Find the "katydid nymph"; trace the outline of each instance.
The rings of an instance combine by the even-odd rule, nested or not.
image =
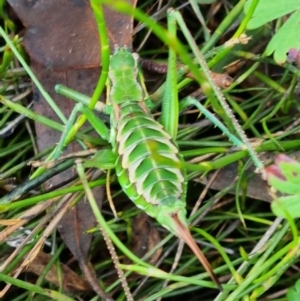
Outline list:
[[[111,116],[111,128],[110,142],[113,148],[113,152],[116,156],[116,173],[120,184],[127,195],[138,207],[157,220],[161,225],[186,242],[198,258],[206,270],[221,290],[221,285],[212,270],[207,260],[193,239],[188,228],[185,205],[187,183],[186,172],[182,167],[182,158],[176,145],[171,136],[164,130],[162,125],[153,119],[144,102],[144,93],[141,85],[138,81],[137,58],[125,48],[117,48],[111,58],[110,62],[109,77],[111,85],[111,90],[109,96],[109,102],[113,109]]]
[[[111,57],[108,73],[108,88],[107,105],[102,110],[110,115],[111,131],[107,129],[102,121],[97,118],[94,113],[81,103],[76,106],[70,119],[74,119],[78,110],[82,111],[102,138],[110,142],[112,148],[111,157],[108,161],[113,163],[110,168],[115,168],[119,182],[123,190],[132,201],[149,215],[157,220],[161,225],[180,238],[190,247],[220,290],[222,288],[210,265],[190,234],[186,217],[186,192],[187,188],[186,165],[181,156],[175,142],[177,128],[173,132],[162,122],[164,126],[153,118],[145,102],[146,94],[138,72],[138,62],[137,57],[124,47],[117,47]],[[216,125],[222,129],[237,146],[241,147],[243,143],[229,132],[217,119],[211,116],[216,121]],[[104,169],[109,167],[101,163],[101,155],[97,156],[89,162],[85,162],[85,166],[96,166]],[[183,106],[190,104],[194,105],[205,114],[203,106],[195,100],[187,99]],[[72,98],[71,94],[64,93],[59,86],[56,91]],[[173,75],[173,81],[166,82],[176,85],[176,70]],[[211,76],[208,69],[208,76]],[[61,141],[65,141],[63,136]]]
[[[166,131],[160,123],[153,118],[144,101],[146,94],[139,79],[138,70],[138,55],[130,52],[127,48],[116,48],[110,59],[107,105],[105,111],[110,113],[111,133],[95,115],[95,114],[82,104],[78,104],[76,108],[84,113],[101,137],[108,140],[112,146],[110,162],[115,161],[114,167],[120,184],[123,190],[136,206],[155,219],[164,227],[181,239],[189,246],[220,290],[222,289],[220,283],[207,260],[190,233],[186,217],[186,198],[187,182],[183,159],[179,152],[173,137]],[[66,94],[66,90],[60,86],[56,86],[57,93]],[[94,162],[100,168],[101,166],[100,158],[97,163],[92,159],[92,164],[87,162],[86,166],[92,166]]]

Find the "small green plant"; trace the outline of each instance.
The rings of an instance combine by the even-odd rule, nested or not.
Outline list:
[[[273,201],[271,205],[272,210],[275,215],[279,217],[287,218],[289,220],[290,218],[294,219],[300,217],[300,170],[300,163],[283,154],[279,154],[275,159],[275,163],[265,169],[268,183],[272,186],[272,189],[278,191],[285,195],[277,197],[272,190],[273,197]],[[294,286],[289,288],[286,296],[288,301],[295,301],[300,299],[300,281],[298,280]],[[294,237],[298,236],[297,235],[297,229],[295,224],[291,221],[291,228],[294,228]],[[287,197],[286,194],[290,194]]]
[[[269,57],[274,51],[274,59],[278,64],[282,64],[286,62],[286,54],[290,48],[300,49],[300,2],[297,0],[291,0],[287,1],[283,0],[275,0],[271,2],[267,0],[260,0],[252,17],[247,26],[248,30],[256,29],[269,22],[277,19],[277,27],[278,29],[269,43],[265,50],[264,55]],[[247,13],[251,5],[254,0],[249,0],[245,6],[245,12]],[[290,15],[289,18],[284,23],[285,16]]]
[[[272,211],[276,216],[285,218],[287,214],[293,218],[300,217],[300,163],[296,161],[285,155],[281,154],[276,157],[274,164],[266,168],[267,181],[273,188],[280,192],[284,194],[289,194],[287,195],[277,197],[274,193],[274,200],[271,205]]]
[[[300,280],[298,280],[293,287],[289,288],[286,296],[287,297],[287,301],[296,301],[300,300]]]

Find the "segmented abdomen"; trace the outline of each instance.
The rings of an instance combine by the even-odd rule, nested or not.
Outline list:
[[[154,217],[157,213],[153,205],[158,205],[163,204],[171,208],[175,202],[182,202],[183,208],[185,204],[186,188],[185,174],[182,169],[182,160],[175,145],[170,136],[159,123],[154,120],[150,114],[146,113],[140,105],[136,102],[128,102],[118,105],[118,118],[116,118],[115,131],[115,142],[112,141],[114,152],[117,154],[116,171],[119,181],[123,189],[131,199],[140,208],[147,211],[148,214]]]

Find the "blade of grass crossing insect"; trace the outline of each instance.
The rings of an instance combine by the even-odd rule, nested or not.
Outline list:
[[[71,99],[75,101],[83,104],[86,106],[88,106],[90,104],[91,100],[91,98],[77,91],[71,89],[65,86],[61,85],[56,85],[55,88],[56,93],[57,93]],[[99,112],[106,112],[106,107],[107,107],[104,103],[100,102],[97,102],[95,105],[94,109],[98,111]]]
[[[99,209],[99,208],[93,195],[91,190],[88,185],[85,185],[85,190],[88,197],[89,202],[95,216],[98,222],[101,226],[107,233],[110,238],[120,250],[124,254],[135,263],[139,264],[144,267],[151,268],[152,266],[146,263],[139,258],[130,251],[118,238],[110,228]],[[84,170],[82,164],[77,164],[77,171],[81,179],[84,179],[85,175],[84,174]]]
[[[110,57],[110,51],[109,47],[108,38],[104,16],[102,4],[99,3],[99,0],[91,0],[91,6],[93,10],[97,23],[100,40],[101,57],[102,69],[100,77],[97,85],[92,97],[90,105],[88,106],[91,110],[95,106],[101,95],[105,86],[108,74],[109,65]]]
[[[107,233],[99,222],[99,226],[108,249],[109,249],[110,254],[113,261],[123,288],[126,296],[126,300],[133,301],[133,298],[129,289],[127,281],[123,272],[120,268],[119,265],[119,261],[116,254],[115,249]],[[91,190],[88,185],[88,182],[86,176],[84,172],[83,166],[80,160],[79,159],[76,163],[77,169],[78,172],[83,185],[90,203],[95,201]]]
[[[178,125],[179,106],[177,86],[176,55],[175,51],[170,47],[169,49],[168,68],[166,84],[165,90],[162,103],[162,111],[161,122],[166,130],[171,136],[175,140],[177,135]],[[168,29],[169,35],[171,39],[176,39],[176,20],[172,16],[168,16]]]

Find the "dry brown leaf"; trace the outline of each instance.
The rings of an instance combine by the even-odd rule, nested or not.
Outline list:
[[[63,290],[71,293],[75,293],[88,291],[92,291],[92,289],[88,282],[84,279],[80,277],[67,266],[61,262],[62,276],[62,282]],[[39,252],[33,261],[29,264],[24,272],[31,272],[39,276],[43,273],[44,269],[51,259],[51,255],[41,252]],[[45,277],[46,280],[58,287],[61,285],[58,278],[58,273],[56,265],[53,265]]]
[[[130,244],[130,248],[134,254],[141,258],[142,258],[150,251],[160,243],[161,239],[158,231],[153,224],[153,220],[149,216],[142,212],[140,214],[133,218],[132,223],[132,235]],[[146,260],[151,264],[154,265],[160,256],[163,248],[159,248],[158,250],[154,252],[151,257]]]

